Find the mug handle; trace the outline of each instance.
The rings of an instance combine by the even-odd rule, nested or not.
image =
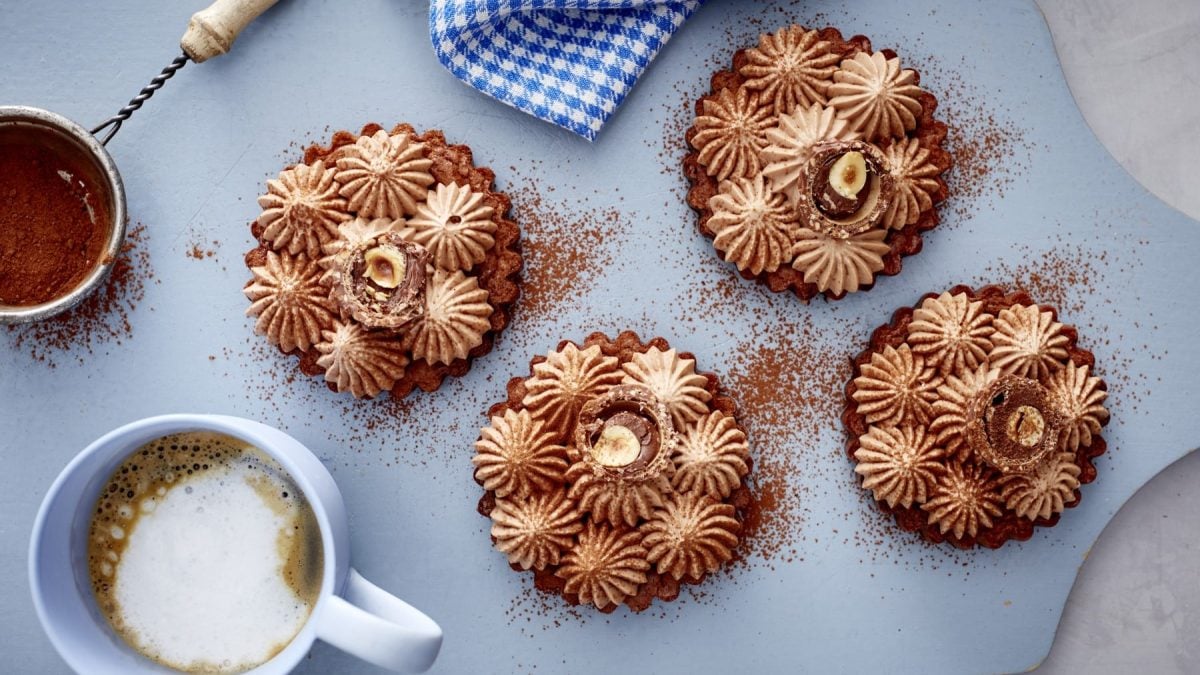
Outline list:
[[[430,668],[439,652],[443,636],[441,628],[430,618],[410,605],[368,581],[352,568],[349,572],[344,594],[330,596],[316,624],[316,633],[318,638],[348,653],[378,666],[397,672],[421,673]]]

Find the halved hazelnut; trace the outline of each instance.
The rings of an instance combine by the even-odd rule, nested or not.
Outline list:
[[[1014,414],[1010,415],[1007,420],[1006,433],[1011,440],[1025,447],[1034,447],[1040,444],[1045,434],[1045,420],[1043,416],[1037,409],[1027,405],[1023,405],[1018,407]]]
[[[879,224],[894,198],[896,185],[885,156],[876,146],[862,141],[845,141],[827,140],[816,145],[800,179],[799,199],[796,205],[803,226],[836,238],[845,238],[865,231]]]
[[[1004,473],[1017,473],[1029,471],[1045,458],[1056,451],[1060,434],[1065,418],[1053,400],[1049,391],[1035,380],[1010,375],[999,378],[975,397],[968,406],[967,441],[979,459]]]
[[[406,273],[407,265],[407,258],[393,247],[376,247],[364,251],[365,267],[364,275],[382,289],[394,289],[400,284]]]
[[[849,200],[857,200],[860,192],[866,184],[868,173],[868,168],[861,152],[851,151],[840,156],[832,165],[828,174],[829,184],[839,195]]]
[[[598,467],[612,479],[640,481],[666,474],[674,467],[670,457],[677,439],[666,404],[660,400],[648,389],[639,385],[619,385],[586,403],[581,410],[575,430],[575,445],[583,461]]]
[[[607,425],[591,448],[591,454],[599,464],[609,467],[621,467],[631,465],[642,452],[642,445],[637,436],[629,427],[618,425]]]
[[[425,309],[426,268],[431,256],[423,246],[403,239],[398,233],[389,232],[373,240],[364,241],[340,254],[332,295],[343,315],[349,315],[367,327],[398,330],[422,315]]]

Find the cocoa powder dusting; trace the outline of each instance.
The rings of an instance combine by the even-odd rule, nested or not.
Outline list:
[[[112,231],[112,209],[104,183],[94,167],[75,150],[53,134],[22,126],[7,125],[0,129],[0,199],[3,203],[0,213],[0,305],[28,307],[60,298],[75,290],[96,267],[105,253]]]
[[[73,356],[81,366],[107,344],[121,345],[134,334],[131,318],[138,305],[144,298],[146,284],[156,280],[147,245],[146,227],[140,223],[127,230],[125,241],[105,283],[79,305],[65,313],[43,321],[6,327],[11,349],[28,351],[29,357],[54,369],[64,357]]]
[[[215,256],[220,244],[218,240],[213,240],[209,243],[199,242],[192,242],[186,252],[187,257],[197,260],[211,259]]]
[[[1020,117],[1002,100],[998,100],[994,93],[984,90],[962,73],[972,68],[964,57],[958,64],[948,63],[936,56],[927,55],[909,60],[908,64],[921,72],[922,84],[938,94],[940,115],[949,127],[946,146],[954,158],[954,169],[946,175],[950,196],[944,207],[950,217],[944,217],[942,227],[948,231],[977,214],[985,201],[996,201],[1004,198],[1010,186],[1031,166],[1034,146],[1027,138],[1028,131],[1018,123]]]
[[[308,429],[318,434],[320,448],[339,448],[336,457],[325,458],[328,463],[355,470],[383,467],[424,467],[432,464],[457,477],[484,420],[483,413],[502,386],[470,388],[456,379],[444,383],[451,398],[464,410],[478,410],[480,415],[449,419],[438,413],[446,402],[435,396],[407,397],[403,399],[388,396],[360,400],[328,390],[323,376],[310,377],[296,369],[290,358],[249,330],[240,347],[227,347],[207,358],[216,367],[224,366],[223,378],[238,380],[237,393],[246,404],[262,408],[259,421],[287,430]],[[248,378],[245,365],[252,364],[253,376]]]
[[[625,238],[629,230],[628,221],[620,211],[612,207],[587,208],[587,198],[580,204],[567,204],[547,199],[536,181],[527,178],[524,185],[512,191],[515,209],[519,212],[523,228],[522,250],[525,261],[519,309],[521,321],[537,324],[552,320],[565,310],[573,308],[580,289],[602,276],[605,269],[614,264],[614,254],[607,242]],[[544,192],[554,192],[551,187]]]
[[[1145,336],[1159,329],[1154,311],[1146,309],[1132,322],[1122,318],[1129,309],[1103,297],[1103,291],[1112,277],[1127,277],[1143,266],[1145,257],[1141,255],[1130,256],[1128,261],[1120,261],[1108,251],[1115,246],[1128,250],[1146,246],[1147,241],[1128,235],[1093,232],[1087,234],[1057,235],[1054,248],[1039,250],[1029,245],[1021,245],[1005,259],[1020,262],[996,262],[975,278],[980,282],[1006,284],[1029,293],[1040,303],[1055,306],[1063,319],[1080,327],[1080,345],[1099,352],[1094,373],[1107,381],[1109,389],[1109,406],[1114,412],[1112,424],[1125,424],[1125,417],[1119,412],[1132,413],[1138,412],[1158,380],[1152,382],[1147,375],[1134,367],[1134,352],[1139,353],[1157,361],[1163,360],[1167,354],[1154,348],[1153,341]],[[1097,213],[1097,222],[1112,217]]]
[[[841,402],[839,393],[849,373],[848,355],[827,347],[823,335],[809,320],[801,320],[781,332],[780,340],[771,345],[758,335],[745,338],[733,349],[734,361],[726,364],[730,389],[737,394],[756,460],[755,480],[760,500],[761,516],[751,527],[747,540],[749,553],[768,561],[793,562],[796,558],[804,524],[811,513],[806,500],[807,486],[821,478],[830,457],[838,457],[840,445],[831,438]]]

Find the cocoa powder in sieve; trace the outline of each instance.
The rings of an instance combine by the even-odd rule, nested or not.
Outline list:
[[[0,305],[33,306],[62,297],[78,286],[96,265],[103,254],[109,234],[110,208],[94,169],[42,132],[12,129],[0,133],[0,215]]]

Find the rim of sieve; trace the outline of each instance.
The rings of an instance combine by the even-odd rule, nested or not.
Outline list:
[[[126,204],[123,183],[115,162],[102,143],[87,130],[64,116],[42,109],[29,106],[0,106],[0,132],[15,127],[37,127],[55,134],[78,151],[80,158],[90,161],[107,189],[110,206],[109,236],[101,255],[88,275],[68,293],[51,301],[35,305],[24,306],[0,305],[0,324],[18,324],[46,319],[71,309],[92,293],[106,280],[116,261],[126,236]]]

